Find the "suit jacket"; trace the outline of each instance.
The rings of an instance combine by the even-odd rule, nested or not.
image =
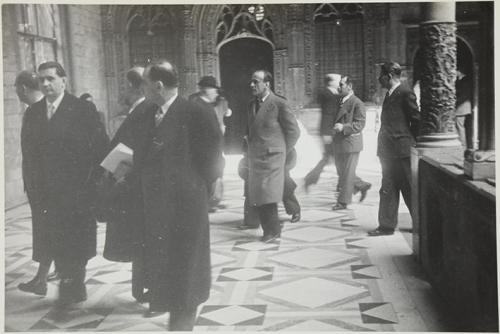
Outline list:
[[[138,252],[143,238],[143,203],[142,190],[140,184],[140,177],[132,170],[125,178],[125,182],[117,184],[115,180],[111,176],[105,175],[110,180],[103,180],[106,189],[103,189],[103,197],[101,201],[104,218],[107,223],[106,228],[106,238],[103,256],[107,259],[113,261],[132,261]],[[143,118],[147,116],[147,112],[158,109],[156,105],[143,101],[134,108],[127,116],[117,131],[110,143],[108,153],[121,142],[133,150],[137,149],[139,141],[149,130],[145,125]]]
[[[357,96],[352,95],[342,104],[335,118],[332,127],[335,123],[339,123],[343,124],[343,131],[334,134],[333,138],[334,152],[337,153],[349,153],[360,152],[363,148],[363,144],[362,131],[365,126],[366,116],[364,104]]]
[[[252,205],[260,205],[280,202],[283,194],[285,165],[286,155],[292,151],[300,135],[300,131],[295,116],[284,99],[275,95],[271,92],[264,102],[261,103],[259,110],[256,110],[256,99],[251,100],[248,110],[248,122],[249,126],[248,141],[249,181],[249,198]]]
[[[178,96],[173,102],[160,124],[156,127],[154,123],[154,113],[147,113],[144,123],[149,129],[148,133],[143,137],[134,153],[134,164],[139,170],[144,201],[145,245],[145,267],[150,279],[149,286],[152,297],[150,307],[167,309],[196,306],[208,299],[211,281],[210,250],[208,210],[208,188],[220,174],[221,149],[222,137],[215,116],[205,112],[201,107]]]
[[[318,100],[321,110],[320,135],[325,136],[332,136],[332,128],[334,121],[335,116],[338,112],[339,106],[339,102],[341,98],[338,94],[331,93],[333,92],[326,87],[321,89],[318,95]]]
[[[47,234],[42,246],[57,260],[75,260],[88,259],[96,255],[96,223],[94,213],[95,188],[98,176],[101,171],[98,165],[106,153],[108,138],[96,112],[85,102],[65,91],[62,101],[50,120],[47,119],[46,98],[30,106],[26,111],[21,137],[23,160],[23,176],[28,197],[36,205],[35,220],[42,216]],[[38,245],[34,245],[34,252],[36,252]]]
[[[420,119],[420,113],[416,101],[416,97],[412,90],[403,85],[399,85],[390,96],[385,98],[383,103],[381,117],[381,126],[378,137],[378,142],[377,155],[382,158],[390,159],[399,158],[405,158],[410,156],[411,148],[414,144],[418,131]]]

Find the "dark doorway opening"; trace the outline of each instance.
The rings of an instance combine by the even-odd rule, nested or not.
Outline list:
[[[242,142],[247,130],[247,106],[252,97],[250,89],[250,78],[253,71],[257,69],[263,69],[273,73],[273,53],[272,46],[268,43],[262,40],[253,38],[240,38],[223,45],[219,51],[219,56],[221,76],[221,85],[229,105],[233,112],[232,116],[226,120],[225,145],[225,152],[229,154],[236,154],[242,152]]]

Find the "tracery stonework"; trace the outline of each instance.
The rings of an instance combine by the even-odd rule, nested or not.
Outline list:
[[[422,119],[420,131],[420,135],[445,134],[451,134],[455,133],[455,128],[454,115],[456,100],[455,92],[456,62],[456,23],[433,23],[420,25],[420,33],[421,37],[420,44],[422,60],[421,85],[421,97]]]
[[[315,68],[314,65],[314,21],[313,23],[314,5],[305,5],[305,13],[304,36],[305,68],[306,92],[306,96],[312,99],[313,97],[314,73]]]

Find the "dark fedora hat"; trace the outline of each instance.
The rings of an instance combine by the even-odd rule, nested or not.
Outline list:
[[[216,78],[212,76],[203,76],[200,80],[198,84],[198,86],[203,87],[219,88],[218,84],[217,86]]]

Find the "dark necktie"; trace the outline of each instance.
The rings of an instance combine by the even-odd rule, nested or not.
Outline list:
[[[260,108],[260,104],[261,102],[259,98],[256,98],[255,102],[255,106],[254,115],[256,115]]]
[[[155,125],[158,126],[161,122],[163,118],[164,117],[162,108],[160,107],[159,107],[156,112],[155,115]]]
[[[383,103],[386,103],[388,100],[390,96],[389,91],[387,91],[384,99]]]

